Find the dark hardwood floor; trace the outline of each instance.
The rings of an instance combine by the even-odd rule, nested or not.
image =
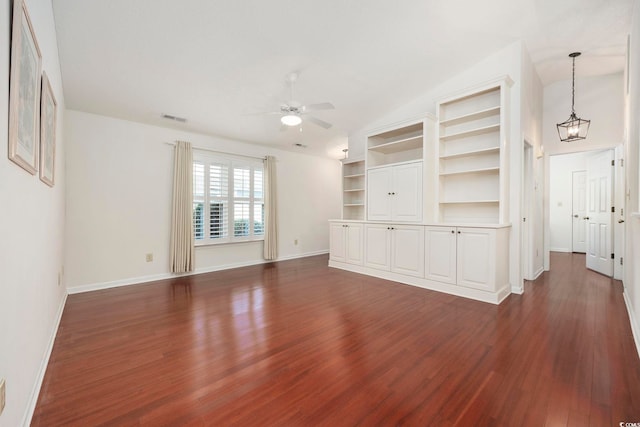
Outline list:
[[[621,283],[585,269],[583,255],[553,253],[552,270],[526,286],[524,296],[513,295],[497,306],[329,268],[326,255],[69,296],[32,422],[34,426],[159,425],[317,426],[391,425],[432,426],[618,426],[620,422],[640,422],[640,364],[623,299]]]

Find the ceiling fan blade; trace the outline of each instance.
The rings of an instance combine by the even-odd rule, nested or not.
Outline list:
[[[332,124],[329,123],[312,116],[305,116],[306,120],[307,120],[319,126],[325,128],[323,129],[328,129],[332,127]]]
[[[334,105],[328,102],[324,103],[320,103],[307,105],[303,107],[305,112],[306,111],[310,111],[327,110],[335,109]]]

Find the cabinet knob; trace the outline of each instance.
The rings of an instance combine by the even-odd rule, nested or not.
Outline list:
[[[455,234],[455,230],[451,230],[451,233],[454,234]]]
[[[461,231],[457,231],[458,234],[461,234]]]
[[[397,193],[393,192],[390,194],[394,195]]]
[[[588,220],[591,219],[587,216],[588,217],[583,217],[584,220]]]
[[[388,195],[391,195],[393,193],[389,192],[388,191]]]

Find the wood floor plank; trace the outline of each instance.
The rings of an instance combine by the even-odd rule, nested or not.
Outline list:
[[[618,425],[621,421],[640,422],[640,363],[631,332],[620,283],[584,268],[584,255],[552,253],[552,270],[525,286],[525,295],[512,295],[497,306],[326,267],[327,256],[318,256],[69,296],[32,421],[33,426],[143,425],[218,426],[224,425],[289,426],[413,425],[466,426]]]

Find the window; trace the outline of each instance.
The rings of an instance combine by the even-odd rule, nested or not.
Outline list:
[[[193,172],[193,206],[194,234],[196,245],[234,242],[252,240],[262,240],[264,236],[263,162],[240,160],[204,154],[194,153]]]

